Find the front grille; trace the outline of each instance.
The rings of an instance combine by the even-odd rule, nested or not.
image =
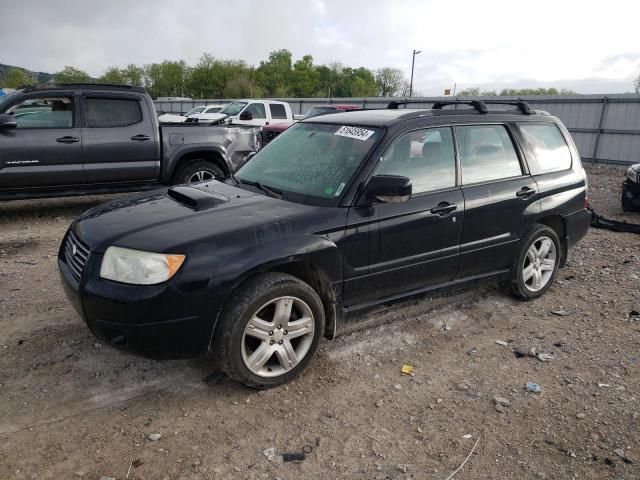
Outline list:
[[[65,259],[67,264],[76,280],[80,281],[87,260],[90,252],[88,247],[71,231],[69,231],[66,241],[65,248]]]
[[[270,131],[266,131],[264,129],[261,133],[262,141],[262,147],[263,147],[277,137],[281,132]]]

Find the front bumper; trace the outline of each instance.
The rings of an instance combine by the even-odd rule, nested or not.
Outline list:
[[[206,354],[209,347],[217,310],[206,306],[205,295],[182,290],[176,285],[134,286],[100,279],[98,274],[101,255],[91,254],[79,281],[67,263],[62,248],[58,258],[59,271],[64,292],[72,305],[96,337],[114,347],[150,358],[167,359],[189,358]]]

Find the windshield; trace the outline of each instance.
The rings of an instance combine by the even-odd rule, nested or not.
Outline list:
[[[327,205],[335,204],[359,166],[373,148],[381,134],[380,129],[327,124],[299,123],[291,127],[261,150],[237,172],[236,177],[239,181],[258,182],[264,186],[282,192],[283,198],[304,203]]]
[[[240,112],[247,104],[247,102],[243,102],[237,101],[236,102],[232,102],[221,109],[219,113],[225,114],[230,116],[234,116],[240,113]]]
[[[195,114],[201,113],[204,109],[204,107],[196,107],[194,108],[193,108],[186,113],[185,116],[189,116]]]
[[[326,107],[316,106],[314,107],[313,107],[306,113],[304,117],[305,119],[324,114],[333,113],[337,111],[337,109],[333,107]]]

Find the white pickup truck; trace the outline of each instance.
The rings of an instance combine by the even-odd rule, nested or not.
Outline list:
[[[294,121],[291,109],[289,104],[285,102],[269,100],[252,100],[235,100],[228,104],[216,114],[211,114],[207,116],[207,121],[222,121],[239,125],[263,126],[267,125],[283,123],[290,123]]]

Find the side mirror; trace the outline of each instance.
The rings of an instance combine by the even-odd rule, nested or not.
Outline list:
[[[254,119],[253,115],[251,111],[245,110],[240,114],[239,119],[243,121],[249,121]]]
[[[402,203],[408,201],[412,194],[412,183],[410,178],[402,176],[390,175],[378,175],[371,178],[367,186],[367,192],[368,198],[375,200],[382,203]]]
[[[16,128],[17,124],[16,120],[14,116],[9,114],[0,114],[0,128]]]

